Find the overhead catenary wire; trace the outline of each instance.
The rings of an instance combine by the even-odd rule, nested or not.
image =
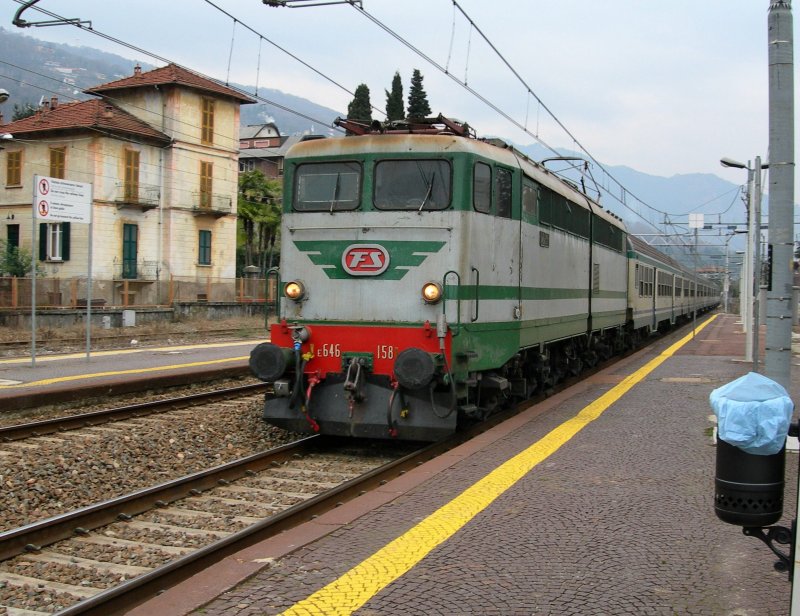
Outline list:
[[[479,34],[501,61],[511,72],[526,89],[527,93],[535,98],[539,104],[573,142],[579,149],[613,181],[624,191],[643,205],[656,212],[662,214],[666,213],[642,200],[624,186],[600,163],[593,156],[588,150],[531,88],[528,84],[473,20],[464,10],[456,0],[450,0],[453,4],[475,30]]]
[[[218,81],[153,52],[144,49],[90,27],[77,23],[66,23],[119,45],[145,55],[165,64],[172,64],[221,84],[223,83]],[[266,103],[287,112],[324,126],[331,126],[330,123],[308,115],[259,95],[254,95],[230,84],[228,88],[240,94],[252,97],[261,102]],[[55,19],[65,20],[65,18],[53,12],[38,6],[32,6],[31,8]],[[23,0],[14,0],[19,4],[24,4]],[[335,127],[331,127],[338,132],[345,132]],[[268,42],[273,43],[265,37],[263,38]],[[304,63],[312,70],[317,70]],[[245,24],[241,24],[245,27],[249,27]]]
[[[237,20],[234,18],[232,21],[232,33],[229,54],[227,67],[226,80],[226,86],[229,86],[230,80],[230,73],[233,54],[234,47],[235,43],[235,39]]]
[[[455,6],[464,16],[470,24],[470,41],[473,28],[481,36],[526,89],[527,95],[533,96],[537,102],[537,131],[533,133],[494,103],[468,85],[467,80],[468,60],[465,69],[465,77],[462,82],[428,55],[363,8],[352,3],[351,6],[376,25],[459,85],[509,122],[533,138],[550,151],[557,155],[558,151],[542,139],[539,133],[539,113],[543,109],[573,141],[583,154],[602,171],[609,181],[613,183],[619,191],[619,197],[614,193],[609,185],[604,192],[652,228],[660,230],[658,226],[629,204],[626,197],[630,197],[637,203],[655,213],[663,215],[668,214],[645,201],[626,187],[597,160],[554,114],[497,49],[455,0],[451,0]]]
[[[557,149],[546,142],[537,134],[532,133],[508,113],[471,87],[464,81],[459,80],[456,76],[446,71],[444,67],[406,39],[361,7],[351,4],[351,6],[376,25],[422,58],[505,119],[524,132],[532,137],[556,156],[560,154]],[[606,192],[624,207],[640,218],[646,223],[658,230],[657,226],[625,202],[624,195],[629,194],[637,201],[658,213],[665,213],[647,204],[627,189],[607,172],[603,166],[596,162],[592,156],[585,152],[592,162],[598,165],[610,179],[614,181],[621,190],[621,197],[617,197],[610,191]],[[535,96],[540,106],[546,108],[537,96],[531,90],[531,94]]]
[[[554,118],[570,136],[572,136],[536,95],[532,90],[528,89],[526,96],[533,96],[537,102],[537,127],[536,134],[530,133],[527,129],[527,112],[524,126],[515,121],[507,114],[480,95],[467,85],[467,80],[469,59],[467,58],[464,81],[461,85],[508,120],[526,132],[551,151],[557,152],[539,137],[539,114],[542,108]],[[619,198],[607,188],[605,192],[648,224],[655,227],[652,222],[648,220],[640,213],[630,207],[627,203],[626,195],[630,196],[644,206],[658,213],[665,213],[640,199],[619,182],[585,150],[578,140],[573,137],[574,141],[604,173],[607,177],[614,181],[619,187],[621,192]],[[352,94],[348,89],[333,81],[329,77],[318,71],[289,52],[271,41],[245,24],[241,24],[259,36],[259,71],[260,69],[260,60],[261,42],[265,40],[283,52],[294,58],[329,81],[340,87],[345,91]],[[99,32],[93,29],[74,24],[97,35],[164,62],[170,62],[167,59]],[[484,38],[501,58],[506,63],[505,59],[488,40],[482,32],[457,3],[453,0],[454,10],[454,21],[456,8],[470,21],[470,41],[473,28]],[[258,85],[256,91],[256,98],[262,101],[320,124],[327,124],[320,120],[300,113],[257,95]],[[242,23],[231,14],[225,11],[209,0],[204,0],[210,5],[225,14],[233,20],[234,32],[237,23]],[[419,54],[435,66],[437,64],[423,54]],[[507,63],[509,67],[516,76],[521,79],[511,66]],[[57,17],[55,14],[45,11],[41,12]],[[447,66],[444,71],[449,70]],[[363,11],[360,7],[355,7]],[[233,46],[232,40],[231,51]]]

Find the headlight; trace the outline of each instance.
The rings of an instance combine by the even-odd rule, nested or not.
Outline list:
[[[284,289],[284,295],[288,298],[295,301],[299,301],[304,298],[306,291],[304,286],[302,282],[298,281],[292,281],[285,284]]]
[[[437,303],[442,298],[442,287],[437,283],[433,282],[429,282],[422,286],[422,297],[425,302],[431,304]]]

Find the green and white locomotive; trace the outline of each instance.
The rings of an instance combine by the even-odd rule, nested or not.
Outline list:
[[[657,321],[634,324],[629,256],[632,252],[624,223],[571,184],[502,142],[475,139],[468,126],[439,116],[424,121],[383,126],[338,121],[351,134],[343,138],[310,140],[295,145],[285,158],[279,317],[270,330],[271,340],[254,348],[249,362],[255,375],[270,384],[263,415],[267,422],[293,431],[359,437],[434,441],[455,431],[460,420],[480,420],[515,399],[522,399],[631,345],[636,330],[656,330]]]

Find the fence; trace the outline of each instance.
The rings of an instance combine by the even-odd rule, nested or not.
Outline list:
[[[274,303],[278,287],[275,278],[202,279],[171,277],[165,280],[92,280],[91,293],[92,306],[105,307],[170,306],[176,303],[209,303],[214,302],[237,303]],[[87,277],[63,278],[36,278],[36,306],[44,308],[62,308],[66,309],[87,307]],[[31,278],[0,277],[0,308],[23,308],[31,306],[33,282]]]

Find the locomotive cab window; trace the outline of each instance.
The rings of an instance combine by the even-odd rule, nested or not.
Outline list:
[[[537,217],[537,211],[538,189],[535,183],[527,178],[523,178],[522,191],[522,204],[523,216],[530,222],[534,221]]]
[[[491,167],[487,164],[479,162],[474,164],[473,179],[473,206],[476,211],[489,214],[491,210],[491,180],[492,178]]]
[[[495,198],[497,206],[496,214],[500,217],[508,218],[512,218],[512,175],[510,171],[498,168],[496,173],[495,194]]]
[[[375,181],[374,204],[376,208],[383,210],[403,210],[418,211],[441,210],[449,208],[451,197],[451,175],[449,162],[444,160],[385,160],[377,163],[375,170]]]
[[[331,212],[357,209],[359,205],[359,198],[361,182],[361,165],[355,162],[328,162],[324,163],[304,163],[297,166],[295,173],[295,180],[293,206],[295,210],[312,212],[327,211]]]

